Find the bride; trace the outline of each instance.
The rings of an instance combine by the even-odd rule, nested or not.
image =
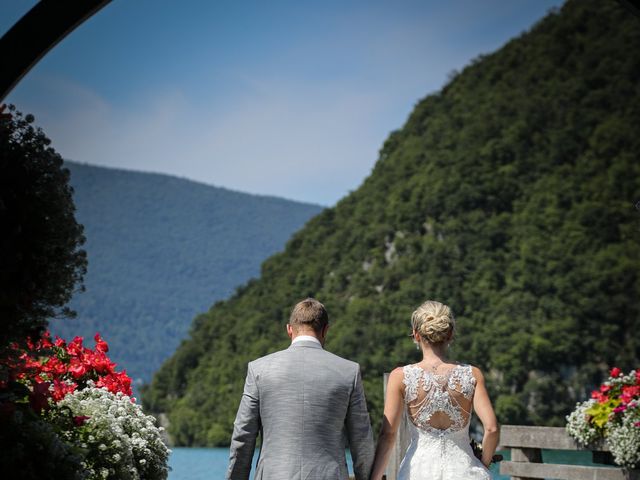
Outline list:
[[[411,315],[412,335],[423,355],[422,362],[395,369],[391,374],[388,382],[382,429],[379,437],[371,480],[381,480],[388,461],[405,408],[410,422],[412,441],[400,466],[397,480],[461,480],[490,479],[489,466],[497,446],[499,437],[497,421],[487,392],[481,371],[475,367],[450,361],[447,357],[447,349],[453,338],[455,327],[455,320],[449,307],[436,301],[426,301]],[[473,409],[484,426],[481,460],[475,457],[470,445],[469,423]]]

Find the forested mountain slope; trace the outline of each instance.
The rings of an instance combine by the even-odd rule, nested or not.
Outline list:
[[[377,430],[382,415],[382,373],[420,357],[410,339],[410,312],[425,299],[436,299],[453,306],[460,328],[450,356],[483,367],[501,423],[563,424],[565,415],[611,365],[636,368],[640,360],[640,213],[634,205],[640,198],[640,20],[612,0],[571,0],[498,51],[473,61],[438,93],[420,101],[401,130],[393,132],[384,143],[373,172],[357,190],[313,219],[289,241],[285,250],[263,263],[261,276],[195,320],[189,338],[156,374],[144,402],[154,411],[168,413],[175,442],[186,445],[220,445],[229,441],[248,360],[286,346],[285,326],[292,304],[310,294],[327,304],[331,320],[327,349],[361,363],[368,401]]]
[[[52,330],[67,339],[82,334],[91,346],[94,334],[99,331],[110,344],[112,358],[124,367],[133,378],[150,381],[152,373],[174,352],[181,339],[185,338],[194,316],[208,309],[212,302],[230,296],[236,287],[259,274],[260,263],[271,254],[283,249],[288,237],[323,208],[278,198],[252,195],[206,185],[166,175],[127,171],[65,162],[65,166],[70,169],[78,220],[85,228],[88,271],[85,279],[86,291],[74,295],[71,305],[78,313],[77,319],[52,320]]]

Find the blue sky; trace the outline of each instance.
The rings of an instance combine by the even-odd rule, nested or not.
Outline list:
[[[510,39],[528,29],[551,8],[563,4],[561,0],[503,0],[287,1],[114,0],[55,47],[21,82],[6,99],[23,111],[33,113],[60,153],[67,159],[113,167],[166,173],[246,192],[273,195],[330,206],[360,185],[375,163],[378,150],[390,131],[400,128],[418,100],[442,88],[450,71],[461,69],[477,55],[494,51]],[[0,30],[4,32],[35,3],[31,0],[5,0],[0,3]]]

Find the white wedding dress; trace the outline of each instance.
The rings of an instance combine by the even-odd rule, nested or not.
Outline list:
[[[411,443],[401,464],[398,474],[398,480],[480,480],[492,479],[490,473],[474,455],[470,445],[469,428],[475,384],[471,366],[467,365],[440,365],[444,369],[431,372],[423,369],[417,365],[410,365],[403,368],[407,414],[410,420]]]

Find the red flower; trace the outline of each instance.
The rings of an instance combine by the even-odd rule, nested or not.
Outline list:
[[[99,374],[106,374],[114,372],[115,363],[111,362],[105,354],[101,352],[98,352],[91,356],[90,361],[92,368]]]
[[[622,373],[621,369],[620,369],[617,367],[613,367],[610,372],[610,376],[614,378],[615,378],[619,377]]]
[[[48,382],[43,382],[41,383],[35,383],[33,387],[33,391],[29,394],[29,400],[31,408],[37,413],[40,413],[44,409],[46,409],[49,405],[49,398],[52,393],[48,390],[52,383]]]
[[[39,351],[44,349],[48,349],[52,347],[53,345],[51,341],[50,334],[47,330],[37,342],[36,341],[35,347],[35,351]]]
[[[96,343],[96,350],[104,353],[108,352],[109,348],[107,342],[106,342],[101,338],[99,333],[95,333],[97,334],[93,337]]]
[[[53,388],[52,397],[56,403],[63,399],[66,395],[75,391],[78,386],[74,383],[68,383],[58,380],[54,380],[53,384]]]
[[[54,356],[52,357],[42,365],[41,370],[43,372],[52,374],[54,376],[61,376],[67,371],[66,366],[60,359]]]
[[[90,417],[88,416],[74,416],[73,419],[75,426],[79,427],[83,425]]]
[[[632,401],[636,397],[640,397],[640,386],[636,385],[632,386],[628,385],[622,386],[622,392],[620,396],[620,399],[623,404],[627,404]]]
[[[121,392],[126,395],[131,396],[132,394],[131,383],[131,379],[124,370],[123,372],[116,372],[100,377],[96,383],[96,386],[103,388],[107,388],[110,392],[115,393]]]
[[[82,345],[83,339],[82,337],[78,336],[76,336],[68,346],[67,351],[70,355],[75,357],[80,356],[84,353],[83,350],[84,350]]]
[[[603,394],[599,391],[595,390],[591,392],[591,397],[600,403],[606,403],[608,400],[608,396]]]
[[[604,384],[603,383],[600,387],[600,392],[605,393],[609,392],[611,390],[611,386]]]
[[[87,371],[87,369],[85,365],[81,362],[76,359],[72,359],[71,364],[68,370],[76,380],[82,377]]]

